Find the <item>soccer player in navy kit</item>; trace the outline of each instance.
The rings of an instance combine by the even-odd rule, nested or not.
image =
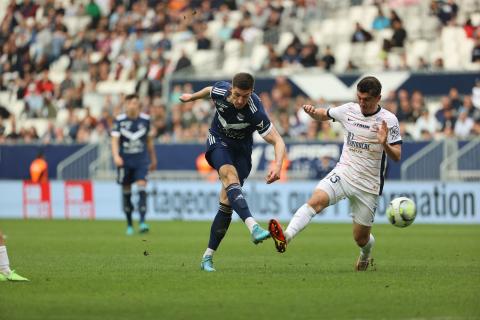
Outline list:
[[[247,203],[243,195],[241,187],[251,171],[251,157],[253,141],[253,132],[258,131],[265,141],[273,145],[275,152],[275,160],[265,179],[268,185],[280,178],[280,172],[285,154],[285,143],[269,119],[259,98],[253,91],[254,85],[254,77],[247,73],[239,73],[234,76],[232,83],[221,81],[192,94],[186,93],[182,94],[180,98],[181,102],[189,102],[210,96],[216,108],[216,112],[210,128],[207,143],[206,159],[210,165],[218,171],[222,185],[219,208],[211,227],[209,243],[201,261],[201,269],[210,272],[215,271],[213,264],[213,255],[226,233],[232,218],[232,208],[239,215],[249,229],[253,243],[258,244],[269,237],[269,232],[261,228],[252,216]]]
[[[112,139],[112,149],[113,159],[118,171],[117,182],[122,185],[122,202],[127,221],[127,235],[132,235],[134,232],[132,220],[132,214],[134,207],[131,201],[131,184],[136,183],[139,192],[138,209],[140,216],[140,220],[139,229],[140,233],[148,232],[149,228],[145,221],[147,209],[147,197],[146,188],[148,171],[156,169],[157,161],[154,146],[153,138],[150,134],[150,117],[146,114],[140,112],[140,103],[137,94],[130,94],[125,97],[126,107],[125,113],[119,115],[116,119],[111,133]]]

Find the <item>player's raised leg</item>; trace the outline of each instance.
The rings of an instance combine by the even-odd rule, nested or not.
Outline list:
[[[9,261],[3,235],[1,231],[0,232],[0,282],[5,281],[29,281],[28,279],[19,275],[13,270],[10,269]]]
[[[257,244],[270,237],[270,235],[268,231],[260,227],[260,226],[253,217],[250,211],[246,200],[243,193],[236,168],[232,165],[226,164],[220,167],[219,174],[220,179],[224,187],[230,204],[235,211],[245,223],[251,233],[252,243]]]
[[[309,224],[312,218],[319,212],[320,212],[329,205],[329,195],[324,191],[320,189],[315,189],[309,200],[296,211],[289,223],[287,228],[284,232],[277,220],[271,220],[269,224],[269,230],[275,244],[277,251],[284,252],[288,243]]]

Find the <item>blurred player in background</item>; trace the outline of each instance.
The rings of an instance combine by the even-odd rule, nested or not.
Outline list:
[[[30,166],[30,173],[31,181],[35,183],[41,183],[48,182],[48,165],[45,159],[43,151],[39,151],[36,157],[32,162]]]
[[[28,279],[23,277],[19,275],[13,270],[10,269],[9,260],[6,247],[4,240],[4,237],[0,229],[0,282],[7,281],[29,281]]]
[[[228,230],[232,217],[232,208],[239,215],[249,229],[253,243],[258,244],[270,236],[268,231],[261,228],[252,216],[241,188],[249,174],[252,166],[251,159],[253,140],[253,134],[256,130],[265,141],[273,145],[275,152],[275,161],[271,166],[265,179],[267,185],[279,179],[285,152],[285,143],[269,119],[259,98],[253,91],[254,85],[254,77],[247,73],[239,73],[234,76],[232,83],[221,81],[192,94],[185,93],[180,96],[181,102],[188,102],[210,97],[215,105],[216,112],[212,122],[207,141],[206,159],[211,166],[217,170],[222,184],[219,207],[211,227],[209,243],[201,261],[201,269],[210,272],[215,270],[213,266],[213,255]]]
[[[150,117],[146,114],[140,112],[140,104],[138,96],[135,94],[126,95],[125,101],[126,105],[126,112],[117,117],[111,133],[112,139],[112,149],[113,159],[118,171],[117,182],[122,185],[122,202],[127,221],[127,235],[132,235],[134,232],[132,220],[132,214],[134,207],[131,201],[131,187],[133,183],[136,183],[139,195],[138,204],[138,209],[140,216],[139,231],[142,233],[148,232],[149,228],[145,221],[147,209],[147,198],[146,187],[148,170],[156,170],[157,162],[154,146],[153,139],[150,133]]]
[[[337,165],[317,186],[308,202],[298,209],[292,218],[284,233],[277,220],[270,220],[269,229],[279,252],[284,252],[288,243],[302,230],[307,226],[313,217],[327,207],[345,198],[349,198],[353,225],[353,237],[360,249],[360,255],[355,265],[356,271],[365,271],[373,261],[370,254],[375,241],[371,231],[379,196],[382,192],[387,162],[386,155],[395,161],[401,160],[401,139],[398,120],[395,115],[377,105],[381,97],[381,83],[375,77],[365,77],[357,84],[357,95],[358,103],[348,103],[334,108],[322,109],[309,105],[303,106],[305,112],[317,121],[326,121],[331,120],[340,122],[344,128],[344,142],[341,157]]]

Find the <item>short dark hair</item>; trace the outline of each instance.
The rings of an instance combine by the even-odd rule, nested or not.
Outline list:
[[[376,78],[372,76],[367,76],[369,77],[364,77],[357,85],[357,91],[361,92],[362,93],[367,93],[372,96],[376,97],[380,96],[382,88],[380,81]]]
[[[137,99],[140,97],[135,93],[131,94],[129,94],[125,96],[125,100],[128,101],[133,99]]]
[[[242,90],[246,90],[253,89],[254,87],[254,82],[255,82],[254,78],[251,74],[247,73],[238,73],[233,77],[232,86],[238,88]]]

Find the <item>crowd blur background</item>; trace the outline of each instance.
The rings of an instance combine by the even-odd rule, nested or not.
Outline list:
[[[398,116],[404,140],[427,140],[455,137],[463,139],[480,135],[480,2],[476,0],[390,0],[324,0],[229,0],[225,1],[191,0],[158,1],[154,0],[0,0],[0,143],[98,143],[107,139],[114,119],[122,111],[124,95],[135,91],[140,94],[143,111],[151,115],[153,131],[157,142],[204,142],[213,112],[209,101],[180,104],[178,98],[182,92],[193,92],[193,87],[188,81],[170,86],[170,80],[179,77],[185,79],[206,76],[229,79],[233,73],[243,69],[251,70],[255,75],[275,76],[275,83],[271,91],[257,92],[270,116],[284,138],[290,141],[342,141],[341,129],[330,123],[313,123],[300,109],[303,104],[326,106],[338,105],[346,101],[313,100],[304,95],[294,95],[292,84],[285,75],[308,71],[322,73],[365,73],[371,71],[405,70],[422,73],[460,71],[479,73],[478,81],[471,84],[471,92],[460,94],[458,88],[452,87],[441,96],[427,96],[420,90],[383,92],[381,105]]]

